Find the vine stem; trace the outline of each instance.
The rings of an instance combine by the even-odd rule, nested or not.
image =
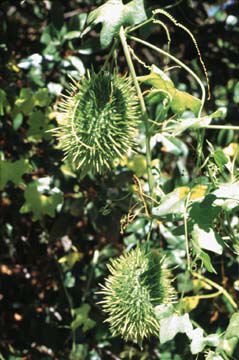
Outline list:
[[[196,299],[200,300],[203,299],[207,299],[214,298],[222,294],[221,290],[218,290],[217,292],[209,294],[193,295],[195,296],[186,297],[183,299]]]
[[[134,66],[127,42],[125,32],[123,27],[121,27],[120,30],[119,35],[122,46],[132,79],[133,80],[136,91],[139,101],[141,109],[142,117],[144,122],[146,137],[146,156],[147,170],[149,186],[150,194],[151,197],[154,198],[154,181],[151,169],[151,156],[150,141],[150,137],[147,111],[142,92],[139,84]]]
[[[109,62],[113,55],[115,50],[116,50],[118,43],[117,39],[115,39],[112,47],[106,58],[104,63],[100,71],[104,71],[107,67]]]
[[[61,283],[62,288],[64,292],[69,305],[71,317],[72,317],[72,322],[74,319],[74,306],[73,301],[70,294],[69,293],[66,287],[64,282],[64,278],[62,270],[60,265],[59,264],[57,259],[55,257],[57,268],[59,272]],[[76,333],[74,329],[71,329],[72,335],[72,350],[75,351],[76,347]]]
[[[222,130],[220,129],[230,130],[234,130],[239,131],[239,126],[223,125],[204,125],[206,126],[202,126],[202,128],[209,129],[217,129]]]
[[[210,285],[215,288],[223,294],[227,299],[234,309],[238,309],[238,307],[236,303],[231,296],[224,288],[213,281],[209,279],[198,273],[194,272],[193,271],[192,275],[197,278]]]
[[[199,77],[186,65],[178,59],[172,55],[165,51],[146,41],[140,39],[134,36],[128,35],[128,36],[130,39],[142,44],[142,45],[146,46],[159,53],[167,57],[168,57],[187,71],[197,82],[200,86],[202,93],[201,101],[202,103],[198,113],[198,117],[201,117],[202,110],[205,103],[206,97],[206,92],[203,84]]]
[[[140,39],[134,36],[129,35],[129,38],[143,45],[148,47],[157,52],[169,58],[179,65],[191,75],[197,82],[200,86],[202,92],[201,103],[200,110],[199,108],[198,114],[198,118],[202,117],[201,116],[202,110],[204,106],[206,98],[206,93],[205,88],[202,82],[198,76],[186,65],[178,59],[172,55],[165,51],[146,41]],[[205,129],[202,129],[199,131],[198,138],[197,152],[198,154],[196,166],[196,169],[199,169],[203,156],[203,144],[205,133]]]
[[[184,226],[185,240],[186,246],[187,264],[187,269],[190,273],[191,269],[191,263],[190,254],[189,243],[188,230],[187,219],[188,217],[187,208],[190,196],[190,193],[187,197],[184,208],[183,216],[184,220]]]

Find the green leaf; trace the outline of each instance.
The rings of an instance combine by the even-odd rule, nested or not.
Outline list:
[[[154,138],[152,138],[152,142],[154,139],[158,142],[161,142],[163,146],[162,149],[162,151],[167,153],[171,153],[177,156],[184,156],[186,157],[188,153],[188,150],[186,146],[182,141],[177,138],[170,137],[164,136],[161,134],[156,134]]]
[[[76,344],[72,349],[69,356],[69,360],[79,360],[86,359],[89,352],[88,349],[88,345],[86,344]],[[98,360],[98,359],[99,358],[95,359]]]
[[[173,191],[169,193],[161,198],[161,202],[159,206],[153,208],[153,215],[158,216],[166,216],[164,215],[183,213],[184,211],[185,205],[185,201],[190,190],[190,188],[188,187],[178,187]]]
[[[192,239],[198,244],[200,248],[208,250],[218,254],[222,254],[223,249],[220,243],[219,244],[220,238],[218,235],[216,235],[212,228],[210,228],[206,231],[198,226],[198,224],[194,224],[193,230],[191,234],[192,235]]]
[[[20,94],[16,101],[15,105],[19,112],[23,112],[26,116],[27,115],[31,112],[34,107],[35,103],[34,100],[34,96],[31,89],[27,88],[22,88],[20,92]]]
[[[89,313],[91,308],[89,304],[83,304],[82,306],[73,310],[73,312],[75,319],[72,321],[71,326],[71,327],[73,331],[77,329],[78,327],[83,326],[82,330],[84,331],[82,332],[86,332],[95,326],[96,322],[93,320],[89,318]]]
[[[191,118],[183,118],[177,119],[177,121],[174,120],[168,123],[167,127],[164,128],[164,132],[169,133],[171,134],[169,135],[175,136],[179,135],[183,132],[188,129],[198,129],[203,128],[211,123],[211,122],[214,118],[223,117],[225,113],[223,109],[224,108],[222,108],[209,115],[203,117]]]
[[[224,334],[225,339],[229,339],[233,337],[236,337],[239,341],[239,312],[235,312],[231,317],[228,327],[227,327],[225,335]]]
[[[50,95],[49,97],[49,92],[47,88],[41,88],[43,89],[39,89],[35,94],[35,105],[40,107],[44,107],[48,106],[51,100]]]
[[[14,130],[18,130],[21,125],[22,125],[23,119],[23,114],[21,113],[19,113],[14,117],[13,122],[13,128]]]
[[[48,131],[54,126],[49,124],[49,119],[47,115],[42,112],[43,111],[38,110],[31,113],[28,120],[29,129],[27,131],[27,136],[35,140],[50,139],[51,135]]]
[[[54,217],[58,206],[63,204],[63,194],[59,189],[55,188],[51,189],[49,195],[43,194],[44,190],[39,181],[34,181],[28,184],[25,190],[24,194],[25,202],[21,208],[19,213],[24,213],[33,212],[33,221],[39,220],[45,215],[52,217]]]
[[[235,103],[239,103],[239,82],[237,82],[234,88],[234,90],[233,99]]]
[[[65,36],[64,34],[64,40],[70,40],[78,38],[82,37],[81,36],[81,32],[79,31],[72,31],[68,32]]]
[[[196,117],[198,114],[199,110],[201,106],[201,100],[197,98],[186,92],[182,91],[176,90],[173,97],[171,105],[171,110],[176,114],[181,114],[185,111],[187,110],[191,110],[194,114]]]
[[[164,318],[168,318],[173,315],[174,309],[172,304],[160,304],[162,305],[158,305],[154,308],[156,316],[159,321],[163,319]]]
[[[22,177],[25,173],[30,172],[32,168],[28,160],[24,159],[21,159],[14,162],[12,162],[5,160],[0,160],[0,190],[2,190],[5,186],[8,181],[9,181],[13,182],[16,186],[23,182]]]
[[[192,240],[193,249],[196,255],[196,257],[200,259],[202,263],[209,272],[217,274],[216,270],[215,269],[212,264],[210,256],[200,248],[200,247],[196,242]]]
[[[172,340],[178,333],[188,333],[192,331],[193,329],[190,319],[188,314],[180,315],[174,314],[170,316],[162,319],[161,318],[160,325],[160,343],[163,344],[168,341]]]
[[[215,203],[215,196],[211,194],[210,194],[206,196],[202,202],[197,202],[193,203],[189,212],[189,219],[190,217],[192,223],[194,224],[198,224],[198,226],[206,231],[210,228],[214,220],[218,215],[220,211],[220,207],[216,206]]]
[[[218,350],[222,350],[226,352],[229,356],[232,356],[236,351],[239,341],[239,312],[235,312],[231,317],[230,321],[223,338],[218,347]]]
[[[80,60],[81,59],[75,56],[70,56],[66,59],[69,60],[71,62],[72,66],[76,68],[78,71],[79,72],[79,76],[81,76],[85,74],[85,68],[83,62]]]
[[[0,89],[0,116],[3,116],[4,114],[4,110],[7,104],[7,100],[6,93],[4,90]]]
[[[203,351],[205,344],[204,346],[203,335],[203,329],[199,328],[197,328],[190,332],[189,336],[191,340],[190,349],[192,354],[197,354]]]
[[[213,155],[216,165],[217,164],[221,171],[223,171],[223,170],[225,166],[228,162],[229,160],[227,156],[226,156],[221,148],[220,148],[216,150]]]
[[[125,26],[134,25],[139,23],[143,21],[147,18],[144,7],[144,0],[133,0],[124,6],[122,0],[108,0],[106,3],[91,12],[87,20],[88,28],[84,31],[83,35],[87,32],[94,26],[99,23],[102,23],[102,29],[100,35],[100,40],[102,48],[105,48],[109,46],[114,36],[118,34],[121,26]]]
[[[197,354],[203,351],[206,346],[208,346],[217,347],[219,343],[219,335],[215,334],[207,335],[209,336],[205,337],[203,335],[203,329],[199,328],[197,328],[188,334],[188,336],[191,340],[190,349],[192,354]]]
[[[209,351],[209,352],[206,357],[205,360],[223,360],[223,358],[219,355],[216,353],[212,351]]]
[[[147,85],[153,86],[156,90],[151,91],[147,97],[148,102],[152,104],[153,103],[162,101],[162,95],[167,98],[170,102],[170,106],[172,111],[176,114],[181,115],[184,111],[189,110],[193,112],[195,116],[197,116],[201,106],[201,100],[185,92],[176,89],[174,84],[170,78],[161,70],[154,65],[153,64],[152,69],[149,75],[138,77],[139,81],[144,83]]]

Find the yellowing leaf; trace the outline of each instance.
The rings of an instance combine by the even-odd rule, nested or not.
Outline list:
[[[193,279],[193,288],[195,291],[196,292],[202,289],[208,290],[212,290],[212,286],[206,283],[206,282],[199,279]]]
[[[190,188],[185,186],[183,187],[179,187],[177,188],[173,191],[162,197],[161,202],[159,206],[153,208],[153,214],[157,216],[164,216],[170,214],[183,213],[184,211],[185,205],[185,201],[190,189]]]
[[[196,308],[199,303],[199,299],[198,296],[191,296],[189,297],[184,297],[180,302],[180,309],[184,310],[184,312],[189,312]]]
[[[189,187],[185,186],[183,187],[179,187],[178,190],[179,196],[179,200],[185,199],[186,196],[189,192]]]
[[[191,189],[190,199],[191,201],[198,200],[204,198],[204,197],[206,194],[208,187],[207,185],[199,185],[201,184],[197,185]]]
[[[138,155],[133,156],[133,158],[128,161],[127,167],[135,173],[137,177],[139,177],[143,176],[146,172],[147,170],[145,157],[142,155]]]
[[[237,143],[232,143],[230,144],[226,147],[223,149],[224,154],[228,156],[233,157],[238,153],[239,153],[239,147]]]
[[[62,264],[65,263],[67,264],[68,269],[72,269],[74,265],[78,262],[83,258],[83,254],[79,252],[72,252],[62,257],[57,261]]]

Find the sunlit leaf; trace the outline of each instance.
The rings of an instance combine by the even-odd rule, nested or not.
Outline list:
[[[20,212],[23,213],[33,212],[33,221],[39,220],[45,215],[52,217],[54,217],[58,206],[62,205],[63,201],[63,194],[59,189],[55,188],[51,190],[50,194],[46,194],[42,192],[38,181],[34,181],[29,183],[26,188],[24,193],[25,201],[24,205],[21,207]]]
[[[149,75],[138,77],[139,81],[148,85],[152,86],[157,90],[153,90],[147,97],[149,103],[162,102],[162,95],[167,98],[170,103],[171,110],[176,114],[181,115],[184,111],[189,110],[193,112],[196,117],[201,106],[201,100],[183,91],[178,90],[175,86],[171,79],[161,70],[154,65],[153,64],[152,69]]]
[[[186,333],[192,331],[193,329],[190,319],[188,314],[180,315],[174,314],[170,316],[165,318],[163,318],[160,322],[160,343],[162,344],[173,339],[178,333]]]
[[[133,0],[127,4],[123,4],[122,0],[107,0],[106,3],[91,12],[87,20],[88,28],[83,32],[85,33],[89,31],[92,27],[99,23],[102,23],[102,29],[100,35],[100,40],[102,48],[109,46],[114,36],[118,34],[121,26],[126,26],[138,24],[146,19],[146,15],[143,0]]]
[[[195,254],[197,259],[200,259],[203,265],[209,272],[217,274],[217,273],[214,267],[213,266],[210,256],[205,252],[201,249],[197,242],[192,241],[193,250]]]
[[[223,109],[218,109],[218,110],[211,114],[203,117],[198,117],[194,118],[188,117],[170,121],[166,127],[164,128],[164,132],[168,133],[174,136],[179,135],[183,132],[188,129],[198,129],[203,128],[210,124],[211,122],[214,118],[223,117],[225,113]]]
[[[190,347],[192,355],[193,354],[197,354],[203,351],[206,346],[208,346],[217,347],[219,343],[220,339],[218,334],[212,334],[205,337],[203,335],[203,329],[199,328],[195,328],[189,335],[190,339],[191,339],[191,343]]]
[[[238,206],[239,206],[239,182],[234,182],[236,183],[225,183],[220,185],[212,194],[218,198],[214,201],[214,205],[221,206],[224,210],[229,211],[233,209]]]
[[[239,312],[237,312],[232,315],[228,326],[226,330],[225,337],[227,339],[231,339],[229,338],[236,337],[239,341]]]
[[[195,296],[191,296],[189,297],[185,297],[181,300],[179,305],[180,309],[181,310],[185,312],[189,312],[193,310],[198,306],[199,302],[199,297]]]
[[[221,244],[220,244],[218,240],[222,241],[218,235],[216,235],[212,228],[209,228],[206,232],[205,230],[200,228],[196,223],[193,228],[193,230],[191,234],[194,241],[196,241],[200,248],[211,251],[218,254],[222,254],[223,249]]]
[[[78,262],[83,258],[83,254],[79,252],[75,251],[74,252],[70,252],[70,253],[62,257],[57,261],[62,264],[66,264],[68,269],[72,269],[74,265]]]

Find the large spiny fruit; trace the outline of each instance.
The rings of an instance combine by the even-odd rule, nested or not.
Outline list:
[[[122,336],[126,341],[130,340],[141,345],[143,340],[151,337],[159,335],[159,322],[156,316],[155,307],[162,304],[169,304],[175,300],[175,292],[171,284],[171,278],[169,270],[166,268],[164,259],[159,252],[145,249],[146,248],[139,247],[123,255],[116,259],[113,259],[108,267],[110,272],[109,276],[106,280],[105,285],[101,285],[102,289],[100,292],[103,296],[101,303],[104,311],[108,316],[105,321],[109,323],[112,334]]]
[[[134,145],[134,141],[139,115],[139,109],[136,94],[130,78],[125,76],[123,78],[116,73],[111,73],[103,71],[97,74],[93,72],[84,78],[78,83],[74,81],[71,85],[72,90],[68,96],[64,96],[60,102],[58,108],[59,109],[57,118],[59,125],[53,132],[59,141],[59,148],[63,149],[66,158],[84,175],[89,171],[93,173],[101,173],[112,168],[115,160],[122,157]]]

